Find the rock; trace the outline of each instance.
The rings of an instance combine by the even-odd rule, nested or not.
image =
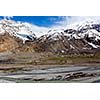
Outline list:
[[[55,79],[57,80],[61,80],[62,78],[61,74],[60,76],[59,74],[58,77],[57,75]]]
[[[66,74],[63,78],[63,80],[69,80],[70,79],[70,75],[72,74]]]
[[[54,76],[54,77],[49,80],[51,81],[60,80],[64,79],[62,77],[64,76],[58,75],[56,76]]]
[[[38,79],[31,79],[34,81],[45,81],[45,78],[40,78]]]

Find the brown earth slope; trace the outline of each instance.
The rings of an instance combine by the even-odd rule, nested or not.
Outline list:
[[[33,46],[34,48],[34,46],[32,42],[28,42],[24,44],[23,45],[23,41],[20,39],[13,36],[8,35],[10,34],[5,33],[4,35],[0,35],[0,52],[4,52],[8,51],[15,52],[34,52]]]

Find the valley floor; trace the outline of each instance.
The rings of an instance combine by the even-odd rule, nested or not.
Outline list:
[[[0,53],[0,82],[3,83],[9,82],[20,83],[46,82],[54,82],[52,83],[58,82],[56,83],[61,82],[66,83],[64,82],[73,83],[71,82],[78,83],[86,83],[88,82],[93,83],[100,82],[100,60],[99,55],[62,55],[56,55],[49,53],[19,53],[15,54],[10,52],[6,52],[4,53]]]

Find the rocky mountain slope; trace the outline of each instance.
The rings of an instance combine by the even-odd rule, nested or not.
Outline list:
[[[85,54],[99,52],[100,46],[100,24],[98,23],[95,24],[91,22],[92,23],[86,23],[82,25],[78,25],[77,29],[71,28],[63,30],[59,32],[60,31],[55,31],[45,35],[40,37],[37,41],[37,44],[39,44],[41,48],[42,46],[43,48],[43,49],[48,51],[49,50],[56,53],[69,54]]]
[[[75,25],[70,27],[66,27],[66,29],[61,29],[57,30],[51,29],[53,30],[47,30],[49,31],[40,37],[37,37],[36,34],[32,28],[31,30],[31,26],[30,26],[26,23],[20,22],[16,22],[12,20],[2,19],[4,20],[0,20],[0,52],[6,51],[19,52],[50,52],[60,54],[89,54],[93,53],[100,52],[100,23],[89,21],[91,22],[83,22],[85,23]]]
[[[2,19],[4,20],[0,20],[0,52],[7,51],[20,51],[24,52],[22,51],[28,51],[25,49],[32,49],[29,51],[34,51],[31,44],[31,47],[30,45],[32,41],[33,42],[36,38],[36,36],[35,35],[29,26],[25,23],[12,21],[13,20]],[[30,44],[29,42],[28,44],[24,42],[26,41],[30,41]]]

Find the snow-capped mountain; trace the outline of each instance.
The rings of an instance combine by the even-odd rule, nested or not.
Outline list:
[[[23,40],[23,42],[24,44],[26,40],[34,40],[36,37],[34,33],[29,26],[25,23],[20,22],[16,22],[12,20],[2,19],[4,20],[0,20],[0,33],[1,35],[7,33],[11,35],[12,36],[18,37],[19,38]]]
[[[67,27],[63,29],[51,29],[46,32],[42,32],[39,34],[44,34],[39,37],[38,38],[36,31],[35,33],[34,29],[31,24],[11,20],[3,19],[4,20],[0,20],[0,36],[4,36],[6,33],[10,35],[12,37],[14,37],[22,41],[22,42],[26,47],[29,46],[29,45],[31,46],[27,48],[31,48],[30,47],[38,51],[49,51],[57,53],[62,53],[66,54],[75,53],[85,53],[90,52],[88,53],[99,51],[100,47],[100,24],[98,20],[98,22],[94,21],[87,21],[73,24],[69,26],[65,26]],[[26,41],[31,41],[29,42],[31,43],[26,46]]]
[[[66,52],[64,53],[73,52],[78,52],[76,53],[83,52],[88,52],[95,49],[95,50],[100,48],[100,23],[98,22],[94,22],[90,21],[92,22],[85,22],[82,24],[83,23],[79,24],[81,23],[77,24],[79,23],[76,24],[78,25],[74,24],[76,26],[73,26],[69,28],[67,27],[66,29],[58,30],[52,30],[48,31],[48,33],[42,36],[38,39],[38,43],[46,44],[47,47],[48,45],[47,49],[49,48],[51,49],[52,47],[53,51],[54,52],[58,52],[58,51],[63,53]]]

